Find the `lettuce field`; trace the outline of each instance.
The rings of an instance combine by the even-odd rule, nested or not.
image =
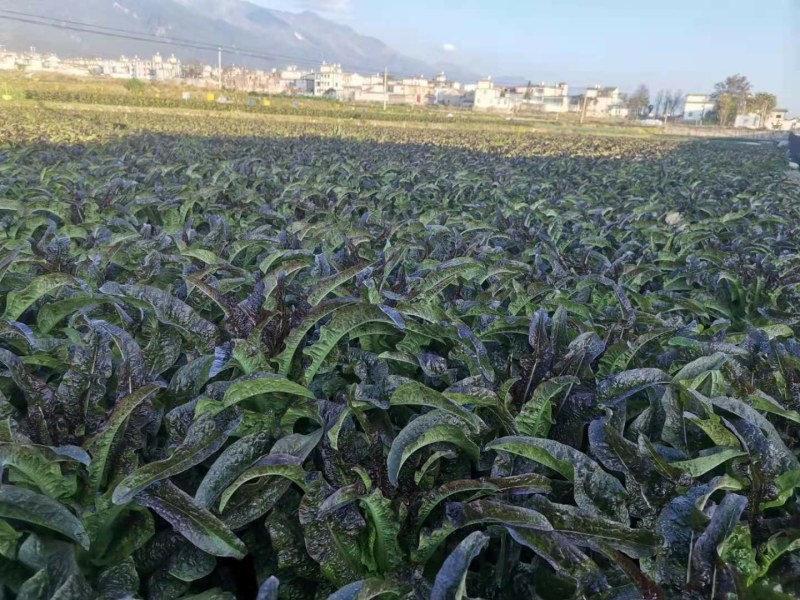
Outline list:
[[[23,600],[222,599],[348,600],[789,599],[800,596],[800,190],[785,179],[786,155],[771,145],[403,127],[335,127],[325,122],[288,124],[164,113],[79,112],[17,106],[0,116],[0,596]]]

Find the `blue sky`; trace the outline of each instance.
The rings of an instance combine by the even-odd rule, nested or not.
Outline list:
[[[441,61],[453,62],[494,77],[517,76],[533,80],[566,81],[575,87],[600,83],[632,90],[641,82],[648,84],[653,93],[659,89],[680,89],[686,92],[710,91],[714,83],[735,72],[746,74],[757,90],[777,93],[780,105],[800,117],[800,0],[672,0],[664,3],[628,0],[252,0],[265,6],[293,11],[311,9],[328,18],[350,25],[360,33],[376,36],[402,53],[432,62]]]

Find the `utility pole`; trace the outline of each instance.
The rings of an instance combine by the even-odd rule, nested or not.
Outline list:
[[[587,109],[588,101],[588,89],[587,91],[584,95],[583,102],[583,104],[580,117],[580,125],[584,124],[585,117]]]
[[[384,95],[383,110],[385,111],[387,110],[388,94],[388,68],[385,67],[384,74]]]
[[[222,52],[221,47],[218,47],[218,86],[221,91],[223,87],[222,62]]]

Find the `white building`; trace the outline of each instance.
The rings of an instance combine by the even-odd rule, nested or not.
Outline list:
[[[279,76],[279,85],[280,93],[299,94],[314,93],[314,79],[312,73],[307,70],[302,70],[293,64],[278,72]]]
[[[782,130],[789,130],[792,128],[790,123],[787,127],[788,109],[775,109],[768,115],[764,125],[767,129]]]
[[[514,107],[505,89],[495,85],[491,78],[486,78],[479,81],[476,86],[474,92],[473,109],[479,111],[509,111]]]
[[[623,117],[627,116],[628,112],[620,91],[618,87],[601,87],[597,86],[587,91],[587,95],[593,101],[589,101],[587,113],[592,116],[606,116]]]
[[[124,55],[119,59],[103,60],[100,66],[100,70],[98,74],[108,77],[118,79],[127,79],[131,77],[130,70],[130,62]]]
[[[465,95],[463,91],[452,87],[436,87],[430,102],[440,105],[447,106],[461,106],[465,105]]]
[[[421,105],[430,103],[430,99],[434,94],[434,86],[425,78],[422,76],[405,78],[396,81],[392,81],[388,86],[389,98],[389,102],[393,104],[398,104]]]
[[[173,53],[168,59],[164,59],[158,52],[152,59],[152,68],[151,79],[158,81],[164,81],[178,79],[182,78],[182,69],[180,60],[176,58]]]
[[[739,128],[756,129],[783,130],[787,131],[792,129],[792,125],[787,118],[788,110],[784,109],[776,109],[767,114],[766,119],[762,120],[762,115],[755,113],[749,113],[736,116],[734,127]]]
[[[707,94],[686,94],[683,115],[684,122],[691,123],[701,123],[706,117],[710,113],[714,110],[715,104]]]
[[[761,116],[755,113],[748,113],[746,114],[738,114],[735,119],[734,124],[734,128],[761,129]]]
[[[18,57],[16,53],[9,52],[0,52],[0,70],[13,70],[17,69],[17,65]]]
[[[560,113],[569,111],[569,89],[567,83],[559,83],[555,85],[549,85],[543,82],[536,85],[527,86],[516,89],[516,95],[522,94],[520,110],[526,111],[552,113]]]
[[[344,75],[340,64],[328,64],[323,62],[319,70],[313,74],[313,92],[314,96],[322,96],[329,95],[338,96],[344,89]]]
[[[589,117],[597,118],[618,117],[626,117],[629,112],[626,106],[621,91],[616,87],[602,87],[597,85],[592,87],[587,88],[584,94],[571,96],[569,108],[570,111],[579,113],[583,111],[585,104],[586,114]]]

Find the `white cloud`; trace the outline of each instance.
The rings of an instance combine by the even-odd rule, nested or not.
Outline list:
[[[442,47],[442,49],[446,52],[451,53],[456,51],[457,49],[455,45],[451,43],[444,43]]]

